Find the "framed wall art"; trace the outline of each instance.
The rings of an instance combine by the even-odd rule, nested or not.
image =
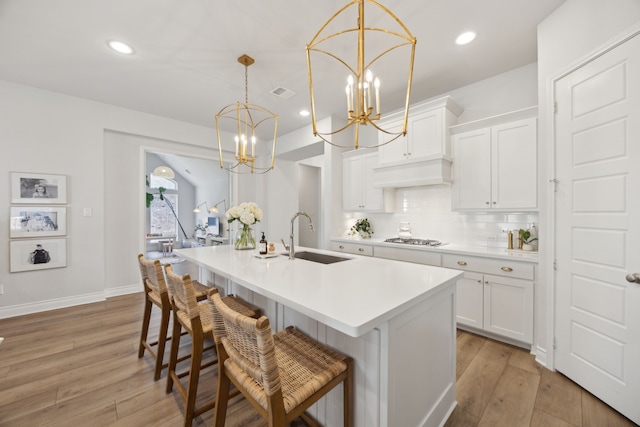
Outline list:
[[[64,204],[67,202],[66,179],[66,175],[53,175],[33,173],[11,172],[11,203],[36,204]]]
[[[66,207],[50,206],[11,206],[10,211],[10,238],[40,237],[61,236],[66,235]]]
[[[59,239],[40,239],[18,240],[10,241],[10,272],[33,271],[47,269],[66,267],[67,263],[66,256],[66,239],[61,238]]]

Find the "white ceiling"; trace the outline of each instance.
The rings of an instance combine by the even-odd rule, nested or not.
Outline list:
[[[245,52],[257,61],[249,70],[249,101],[267,108],[279,115],[279,135],[311,123],[296,113],[303,108],[310,108],[305,47],[323,23],[341,7],[347,4],[347,0],[51,0],[0,0],[0,79],[24,84],[214,128],[216,113],[225,105],[244,100],[244,67],[236,61]],[[445,92],[536,61],[536,26],[565,0],[382,0],[417,38],[412,101],[423,100]],[[344,110],[343,96],[318,99],[316,106],[319,118]],[[111,52],[105,43],[109,39],[119,39],[132,45],[137,53],[128,57]],[[383,86],[381,95],[387,107],[396,109],[402,106],[403,93]],[[454,44],[455,37],[464,30],[475,30],[479,37],[470,45],[459,47]],[[289,99],[280,99],[269,92],[280,85],[297,93]],[[385,83],[394,69],[376,70]],[[344,79],[336,76],[336,86]]]

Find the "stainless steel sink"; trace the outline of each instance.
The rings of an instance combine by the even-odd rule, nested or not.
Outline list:
[[[325,254],[303,251],[295,253],[295,258],[300,259],[316,262],[324,264],[330,264],[347,260],[352,259],[350,258],[341,257]],[[282,256],[288,256],[288,253],[286,253]]]

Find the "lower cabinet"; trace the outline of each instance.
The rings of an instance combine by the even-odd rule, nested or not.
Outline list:
[[[463,278],[459,279],[456,287],[457,295],[456,320],[459,325],[465,326],[531,345],[533,340],[534,264],[452,255],[443,255],[443,267],[465,270]]]
[[[366,245],[355,243],[350,243],[338,241],[331,241],[331,250],[335,251],[368,256],[373,256],[374,252],[374,247],[370,245]]]
[[[422,250],[409,249],[396,247],[380,246],[376,246],[374,256],[378,258],[383,258],[395,260],[435,266],[441,266],[441,254],[433,252]]]

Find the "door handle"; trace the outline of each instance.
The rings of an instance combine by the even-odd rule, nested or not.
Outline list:
[[[631,283],[633,283],[640,284],[640,273],[631,273],[626,276],[626,280]]]

